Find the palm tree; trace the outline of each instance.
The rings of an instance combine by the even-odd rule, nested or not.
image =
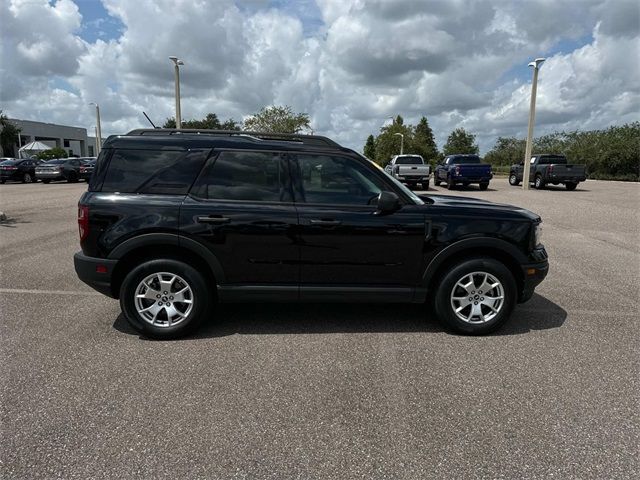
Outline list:
[[[18,141],[18,136],[21,129],[10,122],[7,116],[0,111],[0,146],[2,149],[4,156],[13,156],[14,152],[14,146]]]

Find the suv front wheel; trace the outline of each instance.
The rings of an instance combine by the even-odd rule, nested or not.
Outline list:
[[[131,326],[139,332],[151,338],[166,339],[181,337],[195,330],[209,314],[212,294],[208,291],[204,277],[190,265],[173,259],[159,259],[142,263],[131,270],[124,279],[120,291],[120,302],[122,310]]]
[[[479,257],[462,261],[449,270],[441,280],[435,294],[435,306],[437,317],[456,332],[471,335],[477,335],[489,333],[500,327],[509,317],[516,303],[516,282],[510,270],[502,263],[490,257]]]

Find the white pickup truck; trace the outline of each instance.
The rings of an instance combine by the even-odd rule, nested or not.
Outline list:
[[[411,189],[417,188],[417,184],[421,184],[423,190],[428,190],[431,172],[431,168],[420,155],[414,155],[408,154],[406,155],[397,155],[392,158],[390,162],[386,165],[385,170],[391,175],[400,181],[406,184]]]

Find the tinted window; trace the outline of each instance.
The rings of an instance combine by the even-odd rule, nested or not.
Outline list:
[[[206,167],[193,193],[200,197],[209,199],[281,202],[288,202],[292,201],[286,158],[277,153],[245,151],[247,152],[223,152]]]
[[[113,151],[102,188],[103,192],[140,193],[177,194],[186,194],[198,173],[206,158],[207,150],[198,150],[189,152],[164,150],[143,150],[121,149]]]
[[[65,159],[54,159],[46,162],[45,163],[45,164],[50,165],[57,165],[66,163],[67,160]]]
[[[409,157],[401,157],[397,158],[395,163],[398,165],[422,165],[423,161],[421,157],[415,156],[411,156]]]
[[[480,158],[477,156],[461,156],[459,157],[452,157],[450,162],[448,163],[451,164],[469,164],[480,163]]]
[[[390,191],[389,187],[375,174],[359,162],[351,158],[320,155],[296,155],[302,183],[302,200],[311,203],[333,204],[340,205],[370,205],[375,203],[377,197],[382,190]]]
[[[562,156],[543,156],[545,157],[541,157],[541,162],[539,163],[550,164],[566,164],[567,162],[566,157]]]

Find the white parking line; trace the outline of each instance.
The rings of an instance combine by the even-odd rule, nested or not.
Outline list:
[[[29,294],[65,295],[86,296],[104,296],[98,292],[88,291],[76,291],[54,290],[45,290],[23,289],[16,289],[0,288],[0,293]]]

